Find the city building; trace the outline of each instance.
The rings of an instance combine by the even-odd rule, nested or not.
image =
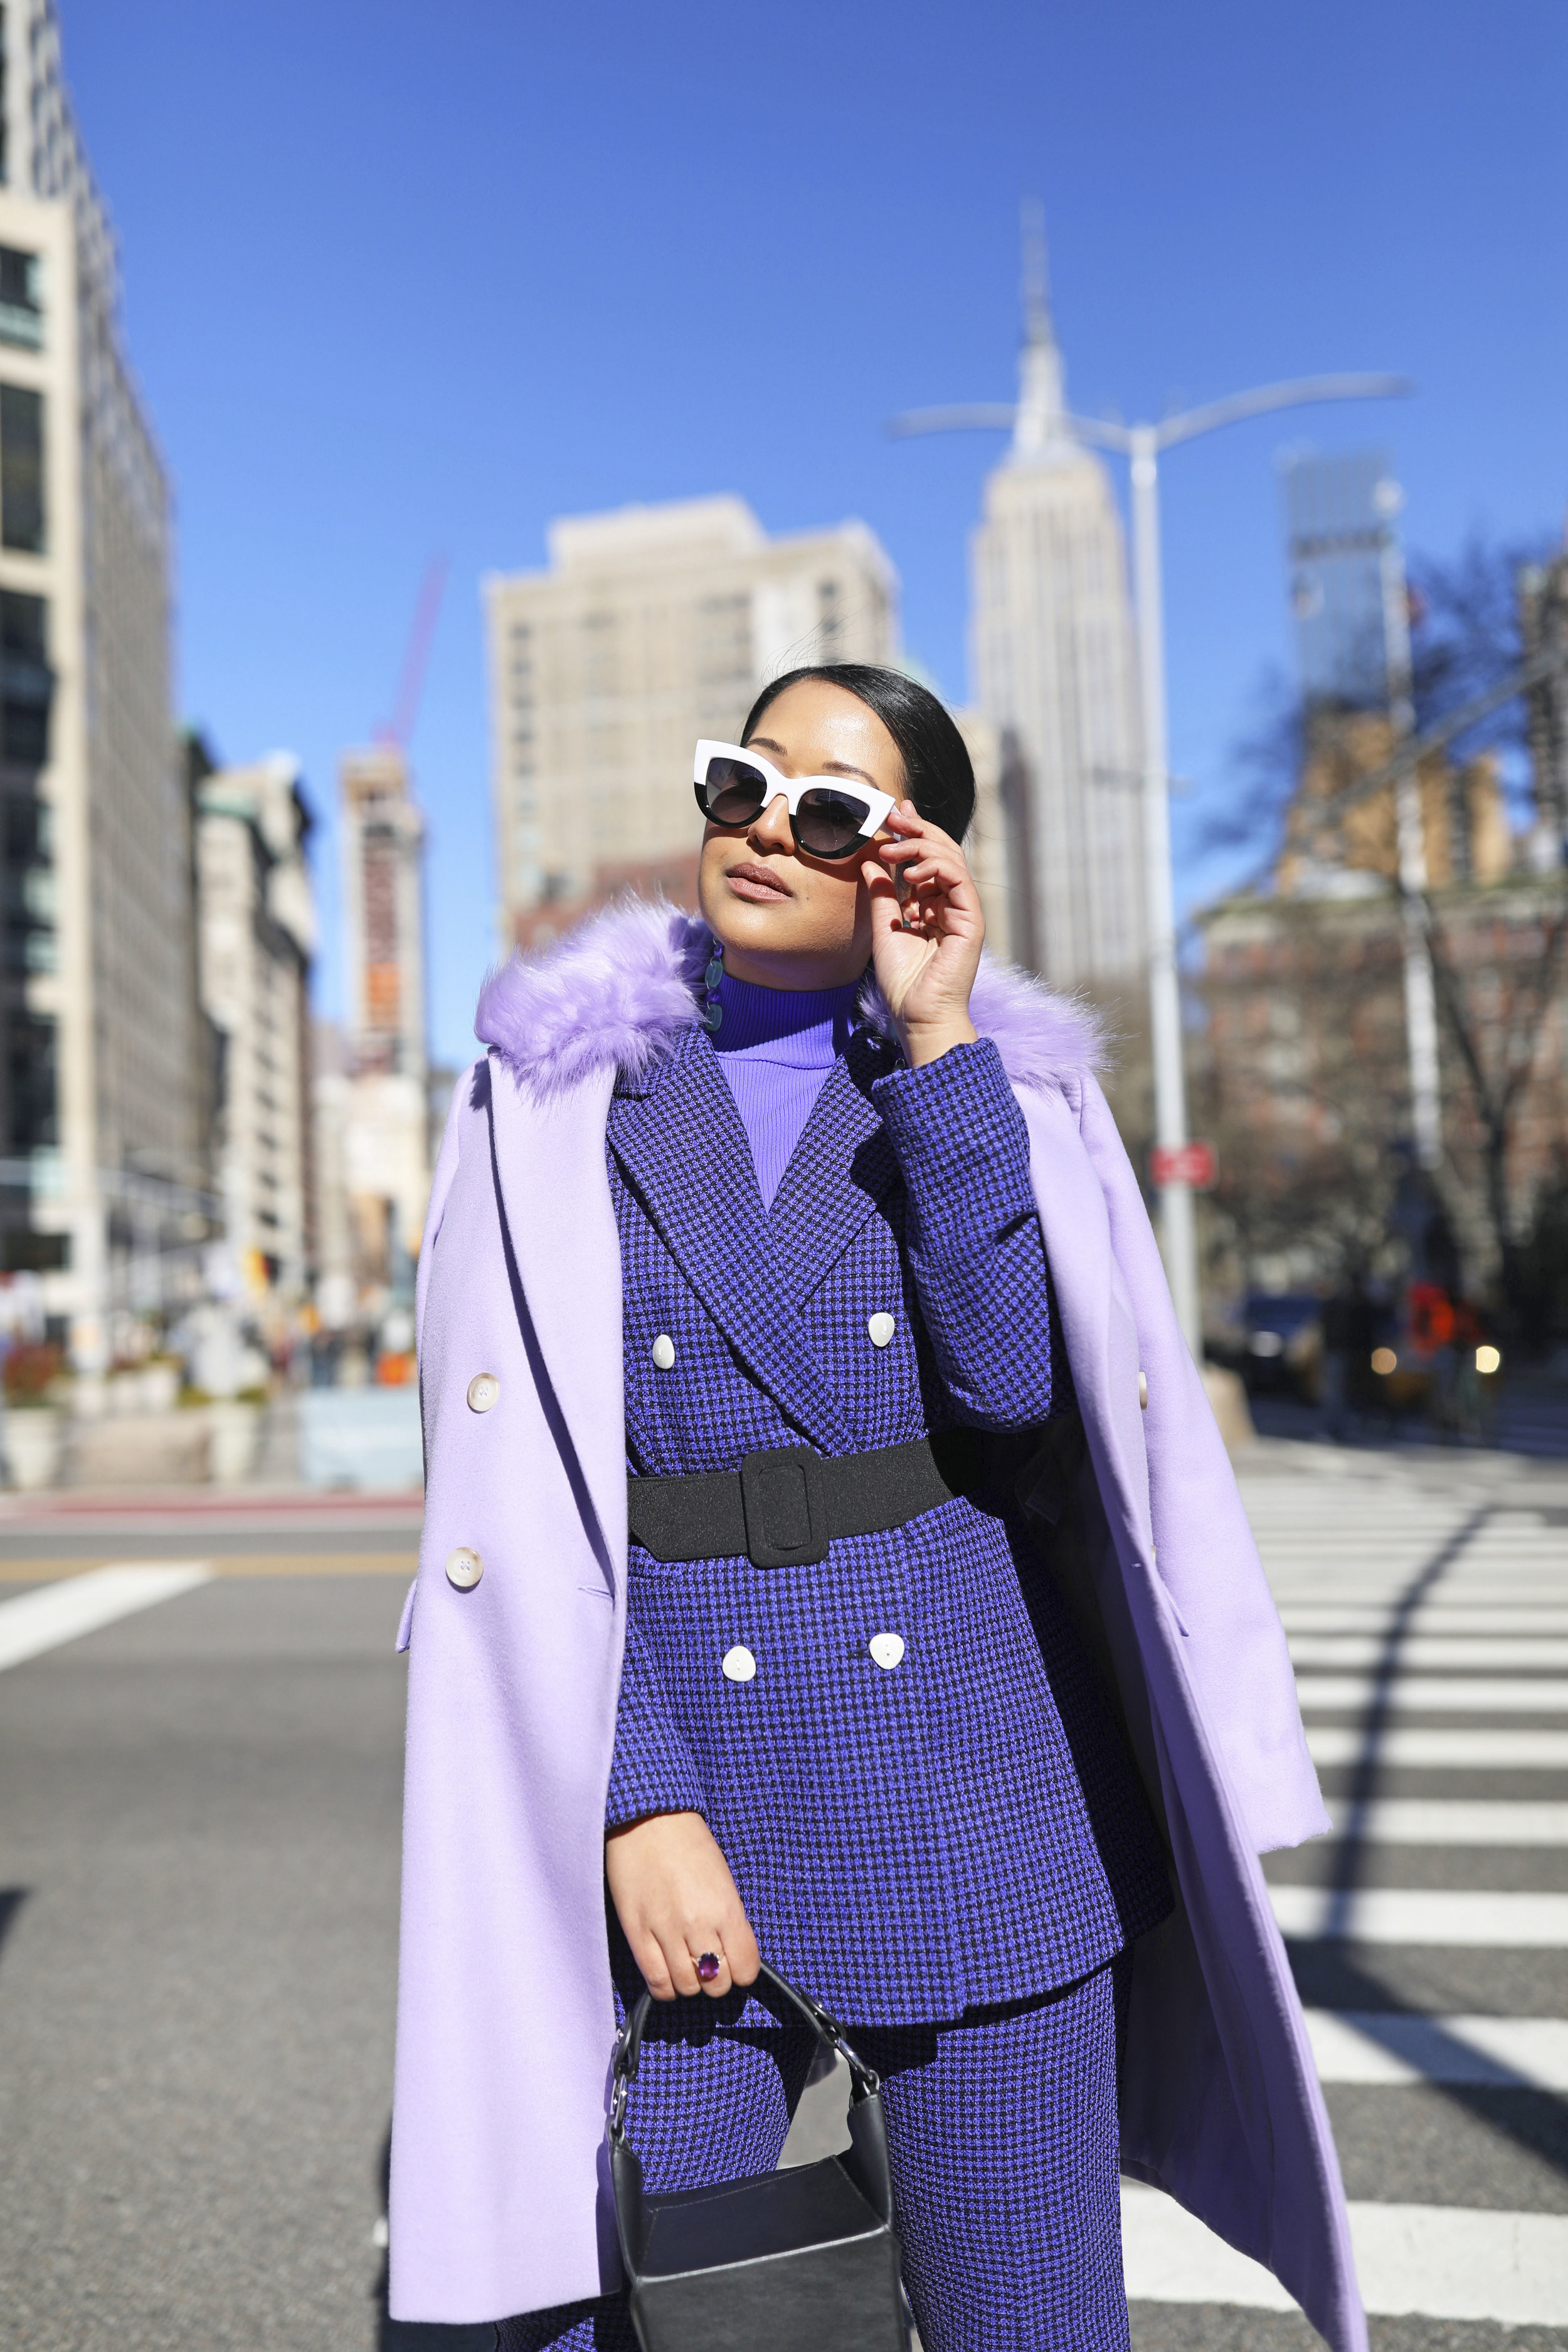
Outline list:
[[[548,530],[548,570],[487,579],[493,783],[505,938],[527,944],[552,936],[621,887],[658,888],[690,904],[699,836],[690,788],[691,752],[698,739],[734,740],[760,685],[790,666],[815,661],[891,661],[898,652],[897,574],[873,534],[860,523],[771,540],[740,498],[718,497],[556,520]]]
[[[1392,529],[1403,499],[1384,452],[1359,451],[1324,457],[1303,452],[1290,457],[1280,468],[1281,497],[1302,695],[1308,709],[1385,709],[1389,701],[1391,658],[1386,614],[1390,553],[1395,558],[1394,586],[1403,590],[1403,573]]]
[[[199,1290],[205,1250],[221,1220],[207,1172],[208,1053],[198,1003],[191,813],[171,709],[171,492],[122,351],[115,239],[61,84],[58,25],[51,0],[14,0],[0,16],[0,1268],[37,1271],[48,1328],[89,1372],[105,1367],[132,1321],[161,1318]]]
[[[310,824],[294,757],[279,752],[249,767],[216,768],[198,741],[190,746],[195,797],[201,1003],[218,1041],[213,1140],[216,1189],[221,1201],[226,1253],[240,1297],[292,1306],[305,1298],[312,1264],[310,1159],[310,977],[316,940],[315,908],[304,849]]]
[[[408,1289],[427,1206],[430,1174],[423,877],[424,819],[414,800],[405,753],[395,740],[345,752],[341,762],[340,841],[349,1018],[339,1053],[325,1037],[316,1076],[317,1100],[324,1111],[323,1180],[341,1181],[343,1201],[322,1205],[323,1268],[330,1273],[340,1229],[350,1237],[355,1313],[373,1314]]]
[[[1521,637],[1527,663],[1554,658],[1556,667],[1538,681],[1528,699],[1531,761],[1536,782],[1536,825],[1531,845],[1531,861],[1542,870],[1561,866],[1568,855],[1568,550],[1550,562],[1527,568],[1521,582]]]
[[[1396,740],[1386,709],[1319,710],[1308,724],[1300,774],[1286,815],[1284,845],[1277,866],[1276,886],[1284,896],[1308,898],[1359,895],[1370,877],[1392,882],[1398,870],[1398,821],[1394,783],[1388,781],[1363,793],[1387,768]],[[1509,873],[1518,854],[1493,753],[1457,762],[1439,751],[1422,760],[1415,771],[1427,879],[1438,888],[1461,881],[1497,882]]]
[[[1106,467],[1074,434],[1065,405],[1064,369],[1047,300],[1042,251],[1026,283],[1026,331],[1012,449],[985,482],[983,520],[972,537],[972,652],[976,699],[1005,751],[1012,836],[1009,857],[1027,888],[1013,929],[1016,952],[1056,985],[1134,981],[1147,962],[1136,655],[1120,515]]]

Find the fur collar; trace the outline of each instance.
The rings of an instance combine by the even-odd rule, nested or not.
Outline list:
[[[609,1066],[638,1076],[669,1049],[679,1031],[692,1024],[711,935],[700,920],[659,900],[650,903],[632,897],[587,919],[542,954],[514,955],[489,977],[480,992],[475,1034],[506,1063],[518,1083],[541,1098],[555,1097]],[[1105,1064],[1107,1045],[1103,1024],[1091,1007],[1047,989],[1025,971],[983,956],[970,1007],[977,1031],[994,1040],[1014,1084],[1058,1087]],[[895,1026],[881,991],[868,975],[858,1002],[871,1028],[891,1041]]]

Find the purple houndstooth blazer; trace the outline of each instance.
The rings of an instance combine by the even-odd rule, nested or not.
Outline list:
[[[428,1490],[420,1570],[401,1637],[410,1643],[405,1862],[391,2210],[392,2312],[405,2320],[469,2322],[590,2296],[617,2278],[601,2145],[613,2018],[601,1853],[626,1639],[627,1376],[639,1310],[612,1181],[616,1103],[659,1096],[659,1072],[690,1052],[706,930],[670,909],[632,906],[597,919],[540,960],[512,961],[486,989],[476,1026],[489,1050],[459,1084],[436,1176],[420,1265],[419,1320]],[[1279,2277],[1339,2352],[1364,2347],[1342,2192],[1299,2003],[1256,1856],[1328,1827],[1300,1725],[1286,1645],[1203,1388],[1176,1324],[1142,1197],[1094,1078],[1095,1036],[1081,1012],[1017,974],[985,964],[972,1000],[975,1026],[1001,1057],[1027,1130],[1034,1193],[1087,1447],[1077,1496],[1078,1580],[1138,1769],[1174,1859],[1176,1909],[1134,1944],[1121,2113],[1123,2169],[1166,2190]],[[825,1453],[866,1441],[817,1417],[832,1403],[795,1304],[770,1297],[749,1324],[750,1370],[795,1429]],[[463,1590],[445,1571],[458,1548],[479,1554],[482,1577]],[[479,1371],[500,1381],[499,1402],[476,1412],[468,1390]],[[891,1028],[872,987],[863,999],[873,1031]],[[721,1327],[735,1302],[707,1299]]]
[[[988,1447],[995,1475],[893,1530],[836,1540],[819,1565],[759,1571],[745,1556],[661,1565],[634,1540],[627,1562],[627,1622],[607,1818],[691,1808],[714,1828],[766,1957],[848,2022],[922,2021],[1033,1996],[1087,1977],[1171,1908],[1163,1856],[1134,1771],[1052,1572],[1058,1529],[1021,1509],[1016,1490],[1057,1403],[1047,1508],[1058,1502],[1055,1445],[1073,1440],[1071,1382],[1051,1359],[1052,1312],[1025,1125],[993,1041],[960,1045],[919,1072],[869,1026],[858,1025],[818,1097],[769,1212],[764,1213],[744,1129],[707,1034],[689,1026],[654,1069],[616,1087],[606,1148],[623,1265],[627,1450],[635,1472],[657,1476],[734,1469],[750,1453],[800,1444],[838,1457],[961,1427],[1029,1439]],[[744,1681],[721,1670],[736,1643],[752,1663]],[[899,1641],[896,1664],[878,1665],[879,1636]]]

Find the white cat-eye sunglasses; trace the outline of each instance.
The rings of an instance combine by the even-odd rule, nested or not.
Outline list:
[[[792,833],[798,849],[826,861],[847,857],[877,834],[897,804],[896,798],[854,780],[827,776],[785,777],[755,751],[704,739],[696,745],[693,784],[699,807],[709,821],[722,827],[749,825],[781,793],[785,798]]]

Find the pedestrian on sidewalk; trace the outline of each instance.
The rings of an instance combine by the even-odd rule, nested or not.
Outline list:
[[[1201,1382],[1176,1323],[1138,1187],[1097,1084],[1098,1034],[1081,1008],[982,958],[984,918],[961,845],[975,797],[968,752],[942,705],[900,673],[842,666],[790,672],[760,696],[737,745],[698,746],[701,919],[631,903],[491,980],[476,1021],[487,1051],[459,1083],[436,1176],[418,1279],[428,1499],[420,1572],[400,1639],[411,1644],[403,1930],[391,2203],[391,2311],[405,2321],[496,2322],[505,2352],[631,2352],[603,2153],[611,2045],[645,1984],[655,1999],[631,2132],[655,2191],[770,2170],[813,2060],[812,2038],[754,1992],[760,1955],[834,2012],[882,2077],[904,2278],[927,2352],[1126,2352],[1118,2169],[1164,2188],[1280,2275],[1339,2352],[1364,2347],[1342,2196],[1301,2015],[1256,1855],[1326,1829],[1281,1632]]]
[[[1375,1330],[1375,1307],[1367,1292],[1363,1275],[1359,1272],[1341,1280],[1326,1302],[1322,1315],[1323,1375],[1322,1409],[1325,1433],[1334,1443],[1343,1443],[1356,1426],[1358,1405],[1367,1381]]]

